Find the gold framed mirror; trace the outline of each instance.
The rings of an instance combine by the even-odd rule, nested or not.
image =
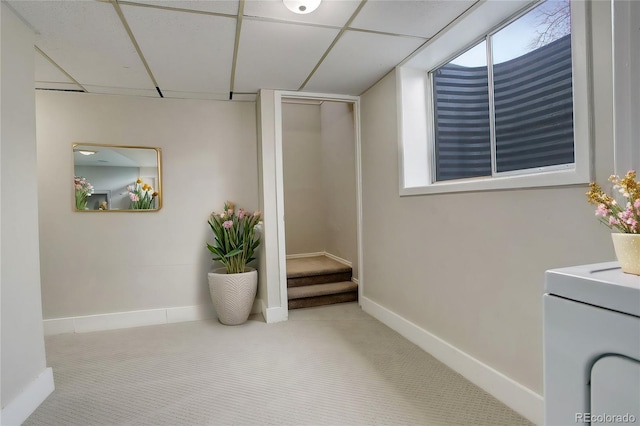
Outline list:
[[[80,212],[142,212],[157,211],[162,207],[161,148],[85,143],[72,143],[72,150],[74,170],[73,181],[73,210]]]

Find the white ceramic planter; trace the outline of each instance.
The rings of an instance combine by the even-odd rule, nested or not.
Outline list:
[[[640,234],[617,233],[613,233],[612,236],[616,256],[623,272],[638,275],[640,275]]]
[[[215,310],[221,323],[227,325],[238,325],[246,322],[250,314],[257,291],[257,271],[253,268],[246,268],[247,272],[235,274],[227,274],[225,268],[220,268],[208,273],[209,288],[212,301]]]

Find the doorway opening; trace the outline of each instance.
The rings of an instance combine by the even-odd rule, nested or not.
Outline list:
[[[304,258],[325,270],[326,275],[338,274],[327,282],[313,282],[316,278],[304,276],[293,286],[310,288],[293,290],[296,299],[307,299],[290,308],[310,306],[306,303],[326,304],[359,299],[363,289],[361,228],[362,220],[360,153],[359,97],[266,90],[261,90],[258,97],[260,165],[260,198],[265,220],[264,251],[261,255],[260,290],[262,297],[262,312],[267,322],[282,321],[288,319],[289,293],[287,278],[287,262],[305,263]],[[330,268],[316,263],[332,263]],[[317,296],[324,301],[309,301]],[[312,277],[318,275],[320,271],[313,271]],[[309,287],[318,284],[323,287]]]
[[[357,198],[355,124],[353,103],[343,101],[290,98],[282,98],[282,149],[285,243],[288,309],[311,307],[358,300]]]

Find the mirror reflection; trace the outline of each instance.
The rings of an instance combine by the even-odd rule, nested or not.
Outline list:
[[[76,211],[158,211],[162,206],[161,183],[161,153],[159,148],[89,144],[73,144],[74,172],[74,207]]]

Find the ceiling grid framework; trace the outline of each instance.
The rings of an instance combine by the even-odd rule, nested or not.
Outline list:
[[[214,99],[221,100],[229,99],[234,40],[236,29],[236,16],[223,16],[200,12],[175,12],[165,9],[121,5],[124,14],[141,49],[156,77],[159,86],[165,97]]]
[[[135,48],[136,52],[138,53],[139,57],[142,62],[160,97],[164,97],[155,78],[143,54],[137,41],[134,36],[118,3],[117,0],[111,0],[111,4],[112,4],[117,14],[123,25],[126,32]]]
[[[342,36],[348,29],[350,24],[356,17],[365,4],[366,4],[367,0],[361,0],[360,4],[345,24],[331,44],[316,65],[304,82],[302,84],[298,90],[302,91],[316,72],[322,63]]]
[[[40,49],[35,45],[35,50],[40,55],[36,55],[36,69],[38,72],[36,75],[36,81],[44,81],[51,85],[57,85],[56,90],[88,92],[85,88],[48,56]],[[43,59],[46,63],[41,62]]]
[[[54,0],[42,1],[11,0],[7,3],[36,31],[36,48],[40,59],[36,59],[36,89],[81,91],[96,93],[177,98],[254,100],[256,92],[261,88],[353,95],[360,95],[449,24],[475,4],[478,0],[323,0],[318,9],[310,14],[301,15],[290,12],[280,0]]]
[[[232,64],[231,73],[231,77],[229,95],[229,100],[233,100],[233,94],[235,83],[235,79],[237,63],[238,51],[239,47],[240,37],[242,26],[242,22],[244,11],[245,0],[239,0],[239,4],[237,17],[236,28],[234,43],[234,48]]]

